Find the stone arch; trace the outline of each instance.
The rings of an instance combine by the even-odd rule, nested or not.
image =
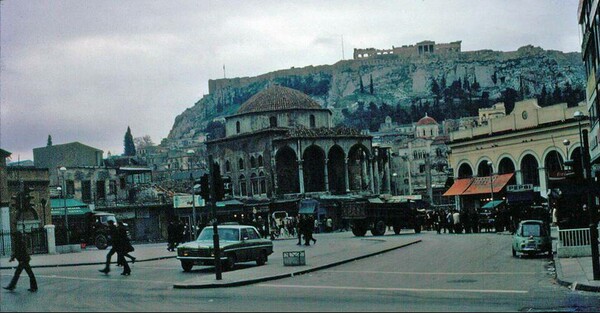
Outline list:
[[[324,177],[325,159],[325,153],[322,148],[316,145],[311,145],[304,150],[303,157],[303,162],[304,184],[306,192],[310,192],[325,191],[325,181]]]
[[[582,151],[581,147],[576,147],[578,148],[574,148],[571,152],[570,160],[574,160],[573,161],[572,169],[574,173],[581,173],[582,169],[582,156],[581,151]]]
[[[278,187],[277,191],[279,194],[292,193],[299,193],[299,184],[298,165],[296,152],[288,146],[285,146],[277,151],[275,157],[275,164]]]
[[[348,165],[349,187],[350,190],[359,191],[364,191],[368,190],[369,186],[369,174],[368,170],[370,166],[369,161],[370,157],[368,149],[364,145],[360,144],[354,144],[350,149],[348,155]]]
[[[516,169],[515,164],[515,163],[510,156],[504,156],[506,157],[501,157],[501,158],[498,165],[497,172],[499,174],[503,174],[514,173]]]
[[[473,171],[472,166],[467,162],[465,162],[460,165],[459,164],[458,173],[458,178],[468,178],[473,176]]]
[[[564,162],[563,157],[559,151],[555,150],[551,150],[546,153],[546,155],[544,158],[544,166],[549,176],[556,176],[552,174],[562,170],[564,166]]]
[[[328,162],[327,162],[329,181],[329,189],[332,194],[343,194],[346,192],[345,181],[345,154],[342,148],[338,145],[334,145],[329,149],[328,156]]]
[[[491,169],[488,165],[489,159],[481,159],[477,167],[477,176],[480,177],[490,176],[494,170],[497,166],[497,164],[492,164],[492,168]]]
[[[538,169],[539,167],[539,163],[536,157],[530,153],[526,153],[522,158],[520,164],[520,168],[522,175],[523,180],[523,184],[533,184],[535,187],[540,185],[539,173]]]
[[[247,190],[247,186],[245,174],[244,176],[243,174],[239,176],[239,184],[240,196],[246,196],[248,195]]]

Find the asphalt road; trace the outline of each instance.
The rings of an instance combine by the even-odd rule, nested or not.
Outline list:
[[[503,311],[561,311],[600,311],[600,299],[597,294],[570,290],[557,284],[553,279],[551,259],[543,257],[513,259],[510,249],[511,236],[492,234],[437,235],[433,231],[420,234],[423,242],[387,253],[304,275],[242,287],[211,289],[173,289],[173,284],[196,275],[214,275],[213,269],[199,267],[191,273],[184,273],[176,259],[137,263],[133,265],[133,275],[128,278],[117,274],[121,271],[113,266],[113,272],[107,276],[100,274],[97,266],[83,266],[63,268],[35,268],[41,290],[33,295],[27,291],[27,277],[23,275],[16,292],[0,292],[0,311],[402,311],[468,311],[472,312]],[[0,276],[3,285],[7,284],[12,272],[3,270]],[[351,233],[336,233],[327,236],[351,236]]]

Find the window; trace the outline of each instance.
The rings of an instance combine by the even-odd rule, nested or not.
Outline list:
[[[253,155],[250,160],[251,166],[251,168],[256,168],[256,166],[257,168],[256,159]]]
[[[272,115],[269,119],[270,127],[275,128],[273,127],[277,127],[277,117],[273,116]]]
[[[311,114],[310,117],[310,128],[314,128],[316,127],[316,123],[315,116]]]
[[[243,170],[244,168],[244,163],[243,158],[240,158],[238,162],[238,166],[239,170]]]
[[[231,166],[229,160],[227,160],[225,164],[225,168],[226,172],[230,172],[231,170]]]
[[[236,133],[237,133],[239,134],[241,130],[240,123],[238,120],[236,123]]]
[[[89,180],[84,180],[86,181],[81,181],[82,195],[82,201],[85,203],[90,203],[92,200],[91,181]]]
[[[105,181],[96,181],[96,191],[97,199],[102,200],[103,200],[106,198],[105,185]]]
[[[242,175],[239,178],[240,192],[240,196],[243,196],[247,195],[247,191],[245,177],[246,176]]]
[[[263,158],[260,154],[258,157],[258,165],[259,167],[263,167]]]

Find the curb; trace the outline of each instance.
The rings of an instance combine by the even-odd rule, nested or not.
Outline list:
[[[265,277],[235,281],[227,283],[217,283],[191,284],[186,285],[178,284],[173,285],[173,289],[200,289],[215,288],[234,287],[247,285],[290,277],[297,275],[301,275],[312,272],[336,266],[377,255],[422,242],[420,239],[409,243],[372,253],[340,261],[338,261],[309,269],[288,273]]]
[[[31,268],[40,268],[63,267],[85,266],[94,265],[104,265],[107,263],[105,262],[88,262],[84,263],[69,263],[65,264],[43,265],[39,265],[31,266]],[[143,262],[153,261],[167,259],[176,258],[176,256],[167,256],[163,257],[158,257],[140,260],[136,259],[136,263]],[[17,265],[13,266],[3,267],[0,267],[0,270],[5,270],[16,269]],[[118,262],[114,261],[116,262],[111,262],[111,264],[115,264]]]
[[[590,292],[600,292],[600,286],[593,286],[582,283],[575,281],[576,282],[567,281],[559,277],[563,275],[562,272],[562,268],[560,264],[560,261],[555,261],[554,264],[556,271],[556,280],[559,285],[566,287],[574,291],[575,290],[585,291]],[[558,257],[557,260],[559,259]]]

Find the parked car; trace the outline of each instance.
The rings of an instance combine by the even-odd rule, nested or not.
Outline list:
[[[236,263],[254,261],[260,266],[265,264],[268,260],[268,256],[273,253],[273,244],[271,240],[261,238],[258,231],[255,227],[246,225],[219,225],[218,229],[221,264],[225,270],[229,270],[233,269]],[[196,240],[191,242],[186,243],[177,247],[177,259],[179,259],[182,267],[185,272],[189,272],[194,265],[214,265],[213,227],[205,227]]]
[[[552,254],[552,243],[549,228],[547,224],[540,220],[525,220],[520,222],[514,235],[513,234],[512,250],[512,254],[515,258],[520,253],[531,255],[542,253]]]

